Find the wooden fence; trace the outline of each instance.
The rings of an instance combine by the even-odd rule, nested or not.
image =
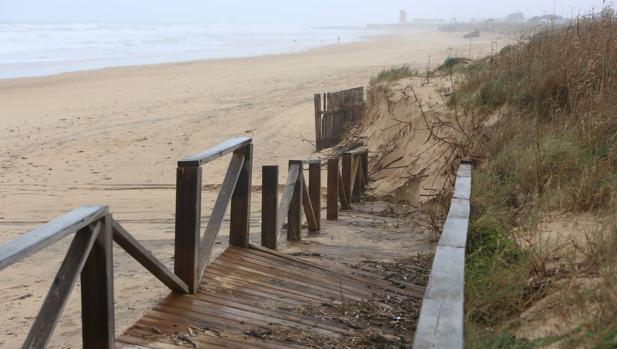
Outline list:
[[[354,124],[361,119],[364,111],[364,87],[355,88],[332,93],[314,94],[315,112],[315,122],[316,144],[317,151],[326,148],[331,147],[339,143],[342,139],[343,134],[350,124]]]
[[[230,202],[230,246],[249,248],[252,163],[252,138],[242,137],[232,139],[196,155],[188,157],[178,162],[177,174],[174,273],[170,270],[137,241],[115,220],[107,206],[86,206],[74,210],[0,246],[0,271],[53,244],[70,235],[74,237],[24,344],[23,348],[45,348],[49,341],[79,275],[81,282],[83,348],[114,348],[115,342],[112,241],[120,246],[171,290],[181,294],[197,293],[207,267],[215,241]],[[283,217],[287,216],[287,239],[300,240],[302,208],[306,216],[309,230],[320,231],[321,162],[317,161],[290,161],[287,182],[280,205],[277,204],[278,192],[278,168],[264,166],[262,204],[262,245],[275,249],[277,239],[283,229]],[[345,209],[364,191],[368,182],[367,165],[368,158],[366,148],[343,153],[341,168],[339,158],[328,161],[328,219],[336,219],[338,212],[337,199]],[[229,167],[203,235],[201,233],[201,212],[202,166],[231,153]],[[307,188],[304,178],[304,164],[309,166],[309,183]]]
[[[291,160],[289,164],[288,175],[280,203],[278,203],[278,166],[263,166],[262,171],[262,246],[272,249],[276,249],[278,240],[283,233],[284,219],[287,216],[287,241],[297,241],[301,240],[302,214],[303,210],[309,231],[315,232],[321,230],[321,171],[322,165],[320,160]],[[327,163],[327,220],[338,220],[339,204],[341,209],[350,209],[352,202],[357,202],[368,186],[368,150],[363,147],[343,153],[340,158],[329,159]],[[304,166],[308,165],[309,177],[308,186],[304,177]]]
[[[413,346],[414,349],[437,348],[463,348],[464,338],[464,284],[465,252],[470,212],[471,180],[471,164],[465,162],[460,165],[457,175],[453,197],[447,219],[436,251],[428,284],[423,301]]]

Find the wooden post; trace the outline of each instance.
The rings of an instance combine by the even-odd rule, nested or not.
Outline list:
[[[321,214],[321,162],[318,160],[309,164],[309,195],[313,210],[317,227],[316,227],[318,232],[320,230]]]
[[[321,138],[321,103],[321,95],[319,94],[314,94],[314,98],[315,118],[315,124],[316,146],[316,150],[319,151],[322,149]]]
[[[244,147],[236,151],[236,153],[242,153],[245,157],[244,164],[236,185],[235,189],[232,195],[230,218],[230,235],[229,239],[230,245],[244,248],[248,248],[249,244],[250,226],[251,184],[252,186],[252,157],[253,145],[249,144]]]
[[[177,172],[176,205],[175,240],[174,273],[187,284],[190,293],[196,293],[199,287],[199,279],[198,274],[199,262],[200,229],[201,215],[202,167],[178,167]]]
[[[109,214],[101,219],[102,226],[82,270],[81,277],[82,330],[83,347],[89,349],[109,349],[114,348],[115,342],[114,311],[113,282],[112,239],[112,216]]]
[[[262,201],[261,246],[275,250],[277,249],[277,227],[278,195],[278,178],[279,170],[278,166],[262,166]]]
[[[347,207],[351,207],[352,187],[352,172],[353,174],[352,163],[353,163],[352,154],[344,153],[342,157],[342,175],[343,191],[346,195],[347,203]]]
[[[327,220],[338,220],[338,172],[339,174],[338,166],[339,162],[338,158],[328,159],[327,170]]]
[[[289,160],[289,166],[296,165],[300,166],[299,175],[294,187],[294,190],[288,214],[287,224],[287,239],[290,241],[301,241],[302,206],[302,182],[304,177],[303,174],[303,162],[298,160]]]
[[[361,154],[362,163],[363,177],[363,185],[362,192],[363,192],[367,189],[369,179],[368,175],[368,150],[367,150]]]

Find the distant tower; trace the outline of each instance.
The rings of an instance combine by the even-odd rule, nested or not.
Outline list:
[[[405,10],[401,10],[400,12],[399,19],[399,23],[402,24],[406,24],[407,22],[407,14]]]

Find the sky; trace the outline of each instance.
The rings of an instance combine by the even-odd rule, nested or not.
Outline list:
[[[115,23],[192,23],[215,24],[276,24],[284,25],[295,24],[321,26],[336,25],[359,25],[397,22],[400,9],[406,10],[409,18],[456,18],[461,20],[502,17],[510,13],[520,11],[529,16],[555,13],[564,16],[580,13],[585,14],[594,9],[602,8],[603,0],[518,0],[514,1],[496,0],[306,0],[124,0],[0,0],[0,22],[9,23],[33,23],[37,22],[58,23],[106,22]]]

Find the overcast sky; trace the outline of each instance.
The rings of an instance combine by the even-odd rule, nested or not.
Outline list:
[[[84,22],[163,23],[189,22],[191,23],[266,24],[339,25],[362,25],[370,23],[387,23],[397,21],[399,9],[406,9],[409,18],[456,18],[460,19],[502,17],[510,12],[522,11],[528,16],[542,14],[552,14],[555,7],[559,15],[569,16],[578,12],[587,13],[593,8],[598,9],[602,7],[603,0],[519,0],[513,1],[497,0],[308,0],[160,0],[0,0],[0,22]]]

